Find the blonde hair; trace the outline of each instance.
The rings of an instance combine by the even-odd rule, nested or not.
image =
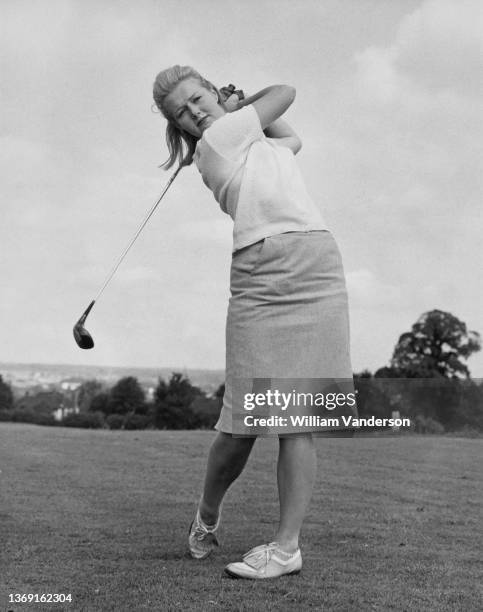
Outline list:
[[[219,91],[213,84],[201,76],[196,70],[189,66],[184,66],[176,65],[160,72],[156,77],[153,87],[153,96],[156,106],[168,121],[166,132],[166,140],[169,152],[169,157],[167,161],[163,163],[161,167],[168,169],[178,161],[179,165],[191,165],[198,138],[180,129],[174,117],[170,115],[165,106],[165,99],[181,81],[190,78],[196,78],[204,88],[216,91],[220,105],[225,108]]]

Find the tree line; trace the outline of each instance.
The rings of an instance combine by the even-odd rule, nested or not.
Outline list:
[[[131,376],[122,378],[110,388],[95,380],[86,381],[73,393],[67,395],[57,391],[44,391],[15,400],[10,386],[0,377],[0,420],[5,421],[27,422],[46,425],[58,425],[76,427],[122,429],[189,429],[212,428],[216,421],[221,405],[222,394],[219,389],[213,398],[209,398],[201,389],[190,382],[189,378],[180,373],[173,372],[168,382],[159,377],[152,401],[148,401],[144,390],[137,379]],[[57,409],[61,409],[67,413],[60,421],[55,420],[53,414]]]
[[[481,349],[481,339],[478,333],[467,329],[466,324],[450,313],[438,310],[423,313],[410,330],[399,337],[389,364],[376,370],[374,374],[367,370],[353,375],[359,416],[391,417],[394,410],[411,419],[417,432],[426,433],[441,433],[449,431],[483,432],[483,383],[472,379],[465,361],[474,353]],[[40,424],[117,429],[188,429],[211,428],[216,422],[222,403],[224,385],[220,386],[213,398],[209,397],[182,374],[174,372],[167,382],[159,378],[152,401],[148,401],[137,379],[133,377],[122,378],[110,389],[95,380],[84,382],[73,396],[69,397],[57,391],[44,391],[15,400],[11,389],[0,375],[0,420],[31,422]],[[57,408],[71,409],[76,405],[78,412],[68,414],[59,422],[54,420],[52,413]]]

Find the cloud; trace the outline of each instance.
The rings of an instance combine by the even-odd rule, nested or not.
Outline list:
[[[401,307],[404,300],[404,294],[400,286],[384,283],[377,279],[373,271],[366,269],[357,269],[346,274],[346,283],[351,306],[353,308],[359,308],[368,309],[376,307],[378,309]]]
[[[481,285],[476,284],[472,271],[481,259],[479,234],[481,225],[482,156],[478,153],[483,136],[481,94],[482,50],[483,5],[478,2],[424,1],[401,19],[393,38],[386,45],[371,45],[354,53],[352,79],[346,78],[336,85],[334,97],[339,103],[332,124],[324,122],[326,150],[323,172],[330,190],[329,211],[341,230],[351,308],[355,359],[357,363],[381,365],[381,354],[390,354],[391,336],[395,340],[405,325],[410,326],[422,312],[436,308],[447,310],[481,330]],[[377,329],[381,339],[376,344],[366,329]],[[351,225],[359,230],[355,234],[346,229],[348,212]]]
[[[460,213],[475,215],[481,195],[483,169],[481,155],[477,154],[483,133],[480,92],[474,83],[482,81],[474,76],[481,72],[483,49],[480,24],[483,16],[483,4],[476,2],[458,2],[443,0],[424,2],[401,21],[393,42],[384,47],[371,46],[354,55],[355,70],[352,93],[345,83],[339,94],[345,101],[331,135],[337,140],[336,161],[342,172],[335,169],[335,176],[351,173],[355,180],[347,182],[352,191],[348,196],[359,200],[353,210],[357,221],[379,219],[392,224],[391,234],[399,239],[429,225],[449,228],[457,206]],[[430,242],[437,233],[426,237]]]
[[[393,63],[402,76],[406,74],[422,89],[435,91],[442,90],[451,90],[470,95],[482,93],[483,82],[475,77],[482,67],[483,40],[482,36],[483,22],[483,6],[479,0],[432,0],[425,2],[402,21],[395,43],[390,50]]]
[[[361,92],[368,100],[383,105],[389,103],[405,104],[414,111],[430,111],[435,107],[445,102],[448,107],[457,102],[456,98],[481,94],[483,86],[482,80],[474,77],[481,71],[483,52],[482,32],[483,24],[483,5],[477,0],[464,0],[460,2],[453,0],[431,0],[422,3],[420,7],[405,17],[400,24],[394,42],[386,47],[370,47],[354,56],[358,67]]]

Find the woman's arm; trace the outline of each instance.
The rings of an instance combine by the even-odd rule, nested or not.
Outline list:
[[[253,95],[246,98],[238,102],[238,109],[251,104],[255,109],[258,115],[262,128],[265,129],[282,115],[290,106],[294,101],[296,93],[295,88],[287,85],[275,85],[266,88]]]
[[[264,130],[265,135],[270,138],[276,139],[277,143],[287,147],[292,150],[295,156],[302,148],[302,143],[299,137],[287,122],[281,119],[277,119]]]
[[[270,138],[276,139],[280,145],[288,147],[296,154],[300,151],[302,144],[301,140],[287,122],[279,118],[274,120],[263,130],[265,135]],[[242,90],[236,91],[234,84],[220,89],[224,104],[225,109],[229,112],[234,112],[258,99],[262,96],[264,91],[266,92],[273,88],[268,88],[252,96],[245,98]],[[285,86],[274,86],[277,87],[287,87]]]

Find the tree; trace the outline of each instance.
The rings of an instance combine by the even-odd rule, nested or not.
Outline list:
[[[440,378],[454,379],[470,377],[469,369],[462,360],[467,360],[471,354],[481,349],[481,342],[480,335],[476,332],[467,330],[466,324],[450,313],[438,310],[433,310],[423,314],[412,327],[411,331],[401,335],[395,348],[389,368],[384,368],[376,372],[376,377],[389,376],[411,378]]]
[[[17,400],[15,408],[22,410],[28,410],[33,411],[39,414],[50,415],[60,408],[65,408],[71,405],[71,399],[59,391],[54,390],[52,391],[42,391],[32,394],[27,394]]]
[[[101,412],[107,415],[111,414],[108,407],[109,403],[109,393],[105,391],[101,391],[101,392],[97,394],[92,398],[89,409],[90,412]]]
[[[102,392],[104,388],[101,382],[94,379],[93,380],[89,380],[81,384],[76,393],[77,406],[81,412],[85,412],[90,410],[92,401],[94,397]]]
[[[222,401],[224,396],[225,390],[225,383],[222,383],[218,388],[215,393],[214,395],[215,397],[221,399]]]
[[[387,387],[389,396],[394,400],[397,393],[400,395],[405,414],[412,417],[421,416],[441,424],[448,430],[455,430],[466,424],[473,426],[480,422],[481,405],[476,405],[469,409],[466,399],[469,394],[464,384],[471,382],[469,369],[464,362],[471,354],[480,350],[481,346],[480,335],[476,332],[467,330],[466,324],[450,313],[438,310],[433,310],[423,314],[407,333],[401,335],[395,348],[389,367],[380,368],[374,375]],[[397,385],[395,379],[400,379],[401,387]]]
[[[358,415],[365,418],[370,416],[374,416],[380,418],[387,418],[391,416],[391,412],[394,405],[394,398],[391,389],[385,388],[380,379],[374,378],[369,370],[366,369],[359,373],[354,373],[353,377],[357,400],[357,405]]]
[[[138,381],[135,377],[124,377],[117,382],[112,388],[109,394],[109,398],[107,404],[107,414],[145,414],[147,409],[145,398],[145,394]]]
[[[204,395],[202,391],[197,387],[192,385],[189,379],[180,373],[173,373],[167,385],[160,377],[155,393],[153,406],[154,414],[154,420],[157,427],[165,429],[190,429],[198,427],[202,424],[202,420],[200,416],[195,414],[190,407],[195,398]]]
[[[0,374],[0,411],[13,409],[14,404],[14,400],[12,390],[9,384],[4,381]]]

